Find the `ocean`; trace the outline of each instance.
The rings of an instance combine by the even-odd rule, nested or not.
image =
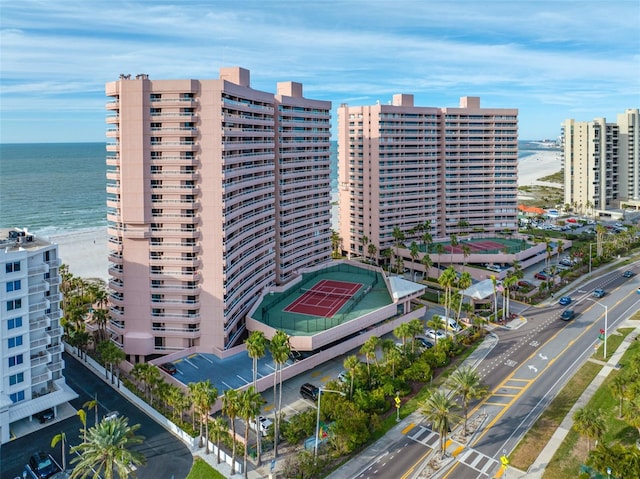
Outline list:
[[[53,143],[49,144],[0,144],[0,228],[21,227],[43,236],[62,234],[76,230],[106,227],[106,154],[105,143]],[[548,148],[535,142],[520,141],[520,158]],[[337,192],[337,148],[334,140],[331,147],[332,156],[331,181],[332,190]]]

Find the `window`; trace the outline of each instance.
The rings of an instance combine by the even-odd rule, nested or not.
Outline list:
[[[14,375],[9,376],[9,380],[11,386],[12,385],[18,384],[24,382],[24,374],[25,373],[21,372]]]
[[[23,354],[18,354],[20,355],[13,356],[8,358],[8,362],[10,368],[11,367],[18,365],[23,364]]]
[[[6,273],[9,273],[16,272],[20,271],[20,263],[21,262],[18,261],[14,262],[10,262],[6,263],[5,268],[6,266]]]
[[[10,398],[13,403],[16,403],[25,399],[25,393],[24,391],[20,391],[15,393],[10,394]]]
[[[10,311],[16,309],[20,309],[22,306],[22,299],[14,299],[16,300],[11,300],[6,302],[7,311]]]
[[[6,292],[10,292],[20,290],[21,288],[21,280],[16,280],[12,281],[8,281],[6,284]]]
[[[21,334],[20,336],[12,337],[13,338],[8,338],[8,348],[12,348],[20,346],[23,344],[23,339]]]
[[[14,318],[10,318],[8,321],[8,328],[9,330],[22,327],[23,324],[22,317],[18,317]]]

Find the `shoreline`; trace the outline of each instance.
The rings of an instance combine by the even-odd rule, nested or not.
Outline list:
[[[98,278],[106,282],[109,281],[108,269],[109,265],[108,257],[109,253],[108,242],[107,225],[75,230],[61,230],[50,233],[46,228],[41,232],[36,231],[32,233],[58,245],[58,250],[61,261],[69,267],[69,271],[75,276],[83,278]],[[551,186],[555,183],[542,182],[537,179],[560,171],[561,167],[560,152],[555,150],[544,151],[540,150],[518,159],[518,186],[540,185]],[[332,227],[337,230],[339,205],[332,205]],[[331,203],[338,201],[338,193],[335,189],[331,191]]]

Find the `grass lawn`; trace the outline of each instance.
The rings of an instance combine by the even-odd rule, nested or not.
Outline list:
[[[602,411],[605,421],[606,432],[603,440],[607,443],[619,442],[625,445],[633,445],[637,437],[637,430],[618,418],[619,402],[612,394],[609,385],[615,376],[621,373],[618,371],[612,371],[601,386],[588,403],[587,407],[591,409],[598,409]],[[587,441],[572,429],[554,455],[544,473],[544,479],[561,479],[575,476],[581,464],[585,462],[588,456]],[[624,355],[621,361],[622,365],[628,364],[629,360],[632,356],[640,354],[640,342],[634,341]],[[632,330],[624,329],[625,336]]]
[[[225,476],[220,473],[209,465],[203,459],[196,457],[193,464],[192,468],[186,479],[225,479]]]

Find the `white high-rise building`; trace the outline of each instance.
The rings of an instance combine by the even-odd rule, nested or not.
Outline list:
[[[563,158],[564,168],[564,203],[571,205],[579,211],[598,212],[621,208],[627,204],[640,207],[640,118],[638,109],[628,109],[623,113],[618,115],[615,123],[607,122],[606,118],[598,118],[588,122],[580,122],[568,118],[562,125]]]
[[[23,419],[33,420],[34,415],[46,409],[53,408],[76,397],[75,393],[67,387],[63,375],[64,363],[62,357],[63,352],[60,301],[61,303],[58,249],[56,245],[35,236],[21,229],[1,229],[0,237],[0,442],[4,443],[10,441],[10,424]]]

